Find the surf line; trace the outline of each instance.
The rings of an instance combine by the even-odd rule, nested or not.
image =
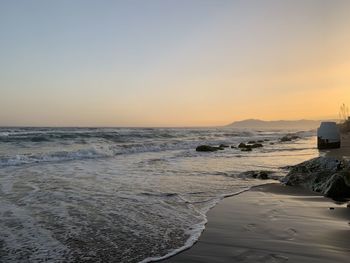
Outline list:
[[[200,211],[192,206],[190,207],[193,209],[201,215],[203,216],[203,221],[199,223],[194,225],[190,231],[188,229],[187,233],[191,235],[190,236],[182,247],[177,248],[168,253],[163,256],[155,257],[149,257],[139,262],[140,263],[144,263],[155,262],[167,259],[172,257],[184,251],[190,249],[197,241],[198,243],[199,238],[205,229],[205,227],[208,222],[206,214],[222,200],[226,198],[236,196],[248,191],[249,191],[255,188],[260,187],[266,185],[273,184],[275,183],[266,183],[264,184],[256,185],[246,188],[234,193],[220,195],[217,201],[212,204],[204,213]],[[182,197],[179,197],[183,200],[189,202],[186,200]]]

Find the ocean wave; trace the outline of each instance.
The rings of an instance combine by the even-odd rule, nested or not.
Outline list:
[[[175,151],[173,150],[193,150],[198,144],[198,142],[183,142],[175,141],[166,143],[154,142],[120,144],[109,144],[105,143],[91,144],[91,147],[77,150],[63,151],[54,151],[35,153],[27,153],[11,155],[0,155],[0,167],[15,166],[53,162],[58,162],[78,160],[91,159],[107,158],[125,154],[132,154],[148,152]],[[151,159],[148,163],[156,163],[160,161],[165,161],[167,160]]]
[[[7,133],[4,132],[0,134],[0,142],[43,142],[63,140],[89,139],[103,139],[116,142],[120,142],[125,141],[118,133],[114,132],[65,132],[58,131],[54,132],[17,132],[11,133],[7,132]]]
[[[104,143],[88,144],[90,147],[77,150],[53,151],[58,147],[54,147],[52,151],[36,153],[27,153],[11,155],[0,155],[0,167],[15,166],[53,162],[71,161],[76,160],[92,159],[107,158],[125,154],[133,154],[149,152],[178,151],[174,156],[174,158],[181,157],[194,157],[201,154],[195,151],[195,149],[202,141],[186,141],[172,140],[165,142],[153,141],[140,143],[124,143],[112,144]],[[282,148],[264,149],[259,152],[262,154],[284,152],[301,152],[296,155],[303,155],[302,151],[314,150],[314,148],[306,147],[286,147]],[[145,160],[140,163],[140,165],[147,164],[155,164],[169,161],[165,159],[155,158],[156,159]],[[246,156],[240,153],[236,154],[237,149],[232,149],[231,154],[225,157],[229,158]],[[211,141],[210,145],[217,145],[227,142],[220,140],[216,141]],[[248,155],[251,157],[254,155],[250,154]],[[283,156],[279,154],[278,156]]]
[[[87,139],[92,138],[103,139],[113,141],[128,141],[125,139],[140,138],[171,138],[173,137],[171,133],[164,131],[158,131],[139,129],[141,130],[135,129],[131,130],[127,129],[99,129],[95,128],[87,129],[62,129],[64,128],[56,129],[29,129],[25,129],[7,130],[0,130],[0,142],[30,141],[36,142],[37,141],[44,141],[80,139]]]
[[[259,137],[254,133],[247,131],[240,132],[224,129],[142,129],[135,129],[119,128],[117,129],[107,128],[9,128],[0,128],[0,147],[3,146],[0,150],[0,167],[15,166],[38,163],[55,162],[111,157],[123,154],[134,154],[146,152],[177,151],[176,157],[194,157],[199,154],[194,150],[197,146],[202,144],[215,145],[225,144],[230,145],[238,145],[240,142],[253,139],[265,139],[266,135]],[[266,152],[284,151],[280,146],[272,146],[274,149],[265,148],[259,151]],[[287,144],[285,151],[297,151],[306,150],[299,147],[291,147]],[[278,133],[273,135],[269,133],[268,140],[277,140],[282,134]],[[148,163],[161,163],[159,159],[149,160]],[[308,136],[310,133],[303,132],[300,136]],[[234,153],[235,157],[245,156],[243,155]],[[227,158],[234,157],[231,153]],[[12,155],[9,152],[17,153]]]
[[[65,140],[94,139],[98,139],[115,142],[130,142],[150,139],[151,140],[165,140],[177,138],[190,140],[195,139],[209,140],[213,138],[248,137],[254,135],[253,133],[246,131],[237,132],[224,130],[212,129],[191,129],[169,128],[161,128],[157,129],[153,128],[136,128],[132,129],[124,128],[24,128],[10,129],[0,128],[0,142],[10,143],[13,142],[43,142]]]
[[[82,149],[75,151],[61,151],[44,153],[32,154],[19,154],[12,156],[0,156],[0,167],[14,166],[18,166],[22,165],[39,163],[56,162],[77,160],[88,159],[102,158],[107,157],[111,157],[112,155],[94,148],[87,149]]]

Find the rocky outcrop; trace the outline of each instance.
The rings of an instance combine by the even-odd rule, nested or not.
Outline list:
[[[341,161],[335,158],[325,157],[318,157],[292,167],[287,175],[282,181],[288,185],[301,186],[316,192],[320,192],[326,196],[337,200],[350,197],[350,166],[349,162]]]

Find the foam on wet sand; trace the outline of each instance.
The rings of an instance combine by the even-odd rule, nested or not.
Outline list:
[[[331,200],[317,194],[308,192],[301,188],[285,186],[280,184],[271,184],[257,187],[240,195],[225,199],[208,213],[208,223],[204,232],[195,246],[188,250],[164,262],[274,262],[348,262],[350,251],[348,235],[350,231],[349,221],[350,213],[345,204],[336,204]]]

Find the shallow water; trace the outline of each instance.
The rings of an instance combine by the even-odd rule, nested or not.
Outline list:
[[[199,236],[204,227],[207,211],[224,197],[267,182],[243,177],[241,173],[248,170],[273,170],[277,176],[283,176],[285,171],[279,167],[295,164],[318,155],[314,132],[299,132],[300,140],[282,143],[278,140],[288,131],[241,131],[228,128],[192,129],[162,129],[62,128],[0,128],[0,262],[39,262],[43,261],[62,262],[144,262],[171,254],[193,243]],[[236,146],[241,142],[265,139],[264,147],[245,152],[230,148],[212,153],[197,153],[194,148],[200,144],[218,145],[222,143]]]

